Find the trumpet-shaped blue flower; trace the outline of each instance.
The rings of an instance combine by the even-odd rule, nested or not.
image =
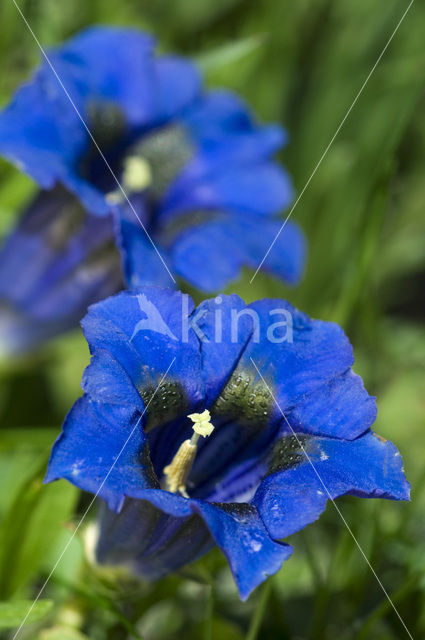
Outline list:
[[[242,267],[256,268],[281,226],[277,216],[292,200],[292,188],[287,174],[271,159],[287,138],[280,126],[259,126],[239,97],[224,91],[204,91],[195,65],[179,57],[154,55],[154,39],[137,31],[98,27],[90,28],[48,54],[51,66],[45,61],[31,80],[19,89],[10,105],[0,114],[0,152],[37,181],[42,190],[0,252],[0,329],[8,350],[19,350],[77,323],[89,304],[117,291],[123,284],[132,287],[148,283],[172,287],[172,281],[153,244],[172,273],[202,291],[216,291],[238,277]],[[298,227],[288,221],[263,268],[292,284],[300,279],[304,260],[304,239]]]
[[[66,418],[61,435],[54,446],[46,478],[47,482],[62,478],[104,499],[97,553],[100,562],[125,564],[142,576],[154,580],[196,558],[217,544],[226,556],[243,599],[260,583],[278,570],[291,553],[291,547],[280,540],[317,519],[328,501],[344,494],[405,500],[410,493],[396,446],[376,436],[370,429],[376,415],[375,400],[367,394],[360,377],[352,373],[353,353],[347,337],[336,324],[312,320],[282,300],[261,300],[248,306],[235,294],[205,301],[196,309],[186,294],[149,286],[139,292],[124,292],[92,306],[81,324],[93,355],[82,381],[83,393]]]

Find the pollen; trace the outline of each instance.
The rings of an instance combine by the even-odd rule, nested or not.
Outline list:
[[[138,192],[142,191],[148,187],[149,187],[152,181],[152,172],[149,164],[143,157],[131,156],[126,158],[124,162],[123,181],[125,187],[131,191]]]
[[[196,454],[198,441],[200,436],[207,437],[213,432],[214,428],[210,421],[210,412],[206,410],[200,414],[196,413],[187,416],[193,421],[193,428],[194,432],[191,439],[185,440],[180,446],[173,459],[170,464],[165,467],[163,471],[164,477],[163,483],[163,488],[173,493],[178,493],[187,498],[189,497],[186,488],[186,483],[194,462]]]

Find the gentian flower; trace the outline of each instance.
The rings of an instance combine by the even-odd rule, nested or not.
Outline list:
[[[91,306],[82,324],[93,357],[81,381],[84,393],[68,414],[61,434],[52,451],[46,481],[63,478],[103,499],[96,555],[101,562],[126,565],[144,578],[157,579],[202,555],[216,544],[226,556],[243,599],[270,574],[276,573],[293,549],[281,540],[317,519],[328,500],[345,494],[406,500],[410,492],[396,446],[370,431],[376,415],[375,402],[351,368],[353,361],[352,347],[339,325],[313,320],[284,301],[264,299],[247,306],[236,294],[203,301],[196,310],[188,295],[155,287],[145,287],[139,293],[127,291]]]
[[[239,97],[223,90],[204,91],[197,68],[184,58],[154,54],[154,39],[134,30],[97,27],[88,29],[48,54],[53,69],[44,61],[31,80],[19,89],[10,105],[0,114],[0,152],[34,179],[42,189],[4,245],[0,258],[0,329],[4,349],[17,352],[76,324],[86,312],[88,305],[123,288],[151,284],[174,286],[169,272],[202,291],[217,291],[239,276],[242,267],[256,268],[282,223],[276,216],[292,201],[292,186],[286,173],[271,157],[286,142],[286,134],[278,125],[260,126]],[[288,222],[263,268],[293,285],[301,276],[305,252],[303,236],[297,225]]]

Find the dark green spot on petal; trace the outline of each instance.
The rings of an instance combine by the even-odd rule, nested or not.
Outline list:
[[[279,439],[274,445],[271,452],[268,473],[268,475],[282,471],[288,470],[306,461],[306,456],[303,450],[305,447],[308,440],[307,436],[302,436],[298,435],[297,437],[288,435]]]
[[[175,125],[155,130],[145,136],[128,150],[127,157],[134,156],[142,159],[149,165],[151,176],[151,182],[149,186],[149,194],[155,200],[162,196],[172,182],[191,158],[193,155],[193,149],[183,129]]]
[[[90,125],[90,130],[96,142],[102,150],[110,148],[120,142],[121,138],[125,135],[126,129],[126,124],[125,115],[118,105],[112,102],[105,101],[97,102],[92,101],[89,105],[87,109],[88,120]]]
[[[268,424],[270,417],[273,404],[273,400],[268,389],[261,380],[254,383],[254,374],[250,374],[245,372],[235,371],[222,391],[212,409],[213,415],[217,415],[225,417],[229,420],[234,421],[241,425],[256,428],[263,428]]]
[[[146,430],[147,431],[161,424],[164,424],[187,413],[188,411],[188,403],[186,395],[181,384],[173,381],[165,381],[158,389],[155,385],[149,386],[145,386],[138,390],[147,408],[146,413],[147,417]]]

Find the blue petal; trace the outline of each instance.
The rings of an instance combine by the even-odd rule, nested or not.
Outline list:
[[[202,99],[192,105],[184,114],[183,120],[196,140],[205,149],[213,147],[220,143],[224,143],[234,136],[239,136],[240,140],[248,139],[252,135],[257,136],[265,143],[251,148],[257,158],[262,155],[269,155],[285,144],[287,140],[287,135],[283,129],[275,125],[268,127],[259,126],[255,122],[248,107],[236,94],[223,90],[213,90],[205,94]],[[244,152],[240,157],[248,158]]]
[[[156,99],[152,94],[152,82],[154,78],[153,49],[155,42],[153,38],[135,29],[124,29],[100,26],[87,28],[63,45],[52,52],[51,59],[54,66],[59,64],[64,71],[69,71],[64,80],[70,80],[71,84],[67,89],[72,89],[75,93],[70,95],[77,101],[91,99],[114,103],[121,107],[128,121],[132,126],[144,124],[152,117]]]
[[[154,580],[162,577],[203,555],[213,547],[214,543],[207,527],[197,514],[184,517],[174,517],[163,512],[146,500],[127,499],[119,515],[105,508],[101,510],[100,523],[100,534],[97,546],[97,557],[100,563],[126,565],[142,578]]]
[[[260,125],[255,122],[251,115],[247,106],[236,95],[223,91],[211,91],[206,94],[189,108],[183,116],[183,121],[196,142],[198,150],[194,157],[182,173],[180,179],[184,186],[185,180],[192,180],[219,171],[223,162],[228,168],[230,164],[250,164],[266,160],[287,142],[286,132],[279,125]]]
[[[215,173],[201,177],[196,181],[184,174],[171,185],[161,204],[161,215],[168,217],[177,213],[200,209],[233,210],[243,213],[253,213],[265,216],[273,215],[286,208],[291,201],[293,196],[292,186],[286,172],[272,162],[264,162],[246,165],[233,165],[220,158],[220,164],[216,168]]]
[[[112,223],[110,219],[100,219],[87,215],[75,198],[61,188],[40,193],[26,211],[16,228],[6,240],[0,254],[0,320],[3,348],[9,352],[19,352],[33,347],[42,341],[75,326],[87,310],[88,305],[118,290],[122,285],[118,253],[113,245]]]
[[[364,387],[363,380],[350,369],[339,376],[331,380],[315,391],[303,397],[300,403],[287,413],[286,417],[295,431],[348,439],[361,435],[367,428],[373,424],[376,418],[377,410],[375,399],[368,394]]]
[[[272,437],[270,431],[278,425],[283,432],[290,431],[282,412],[293,427],[302,432],[348,439],[354,439],[369,429],[376,417],[375,401],[367,393],[360,378],[349,371],[353,361],[352,348],[342,329],[336,324],[312,320],[282,300],[262,300],[248,306],[245,310],[239,306],[233,310],[235,317],[231,317],[232,311],[224,306],[225,314],[223,324],[232,325],[237,337],[245,314],[251,314],[252,333],[248,343],[235,364],[230,381],[218,397],[214,411],[231,423],[245,422],[257,426],[260,435],[260,422],[266,419],[264,438]],[[220,349],[224,348],[222,343],[208,347],[213,357],[213,365],[219,370]],[[238,415],[232,411],[231,394],[237,394]],[[260,370],[265,381],[257,374],[256,367]],[[225,342],[227,349],[229,341],[228,335]]]
[[[184,120],[194,136],[199,139],[215,139],[226,136],[230,132],[244,132],[252,130],[253,126],[253,120],[248,107],[237,95],[225,90],[214,90],[209,92],[205,95],[187,111],[184,116]]]
[[[230,167],[243,166],[250,166],[263,163],[269,159],[271,155],[281,147],[284,140],[284,135],[282,129],[274,124],[255,128],[248,131],[229,131],[223,136],[211,139],[207,138],[196,139],[197,151],[177,178],[174,187],[175,192],[185,189],[190,181],[205,180],[223,170],[223,165],[230,171]]]
[[[100,349],[107,349],[123,367],[134,385],[141,394],[156,395],[147,411],[148,419],[160,424],[165,415],[161,407],[166,405],[166,416],[170,420],[184,412],[188,413],[195,408],[203,396],[203,386],[200,373],[201,361],[198,340],[189,327],[189,316],[193,309],[193,303],[189,297],[180,293],[154,287],[146,287],[139,293],[126,291],[92,306],[82,323],[83,329],[92,353]],[[164,384],[163,390],[157,393],[158,386],[162,379]]]
[[[264,264],[264,269],[292,284],[298,283],[302,275],[306,252],[304,236],[298,226],[288,222],[278,236],[283,222],[274,220],[265,220],[252,216],[239,217],[229,215],[221,217],[214,221],[190,228],[176,237],[171,248],[171,255],[174,271],[194,286],[204,291],[216,291],[226,286],[239,277],[243,266],[256,269],[274,240],[278,238]]]
[[[239,245],[241,237],[235,237],[227,231],[226,224],[230,223],[228,217],[220,221],[208,222],[203,225],[192,227],[176,237],[170,250],[170,255],[173,272],[198,289],[207,292],[214,292],[224,288],[227,284],[236,280],[240,274],[241,264],[239,253]]]
[[[83,390],[95,401],[132,407],[143,411],[144,405],[141,397],[128,374],[121,365],[109,352],[104,349],[97,349],[92,357],[90,365],[86,369],[83,375],[82,384]]]
[[[266,455],[270,449],[276,436],[276,432],[266,424],[260,423],[249,426],[234,422],[222,422],[213,413],[213,422],[216,428],[214,434],[206,441],[201,443],[187,485],[193,497],[215,502],[250,502],[254,495],[267,469]]]
[[[216,455],[222,455],[223,451],[227,455],[228,449],[233,448],[233,442],[227,443],[219,451],[215,442],[211,444],[211,453],[206,446],[199,456],[199,465],[197,457],[191,478],[197,480],[196,473],[200,474],[199,485],[193,491],[193,497],[201,498],[210,502],[224,502],[251,503],[257,490],[268,471],[268,455],[273,442],[266,444],[257,438],[249,443],[246,438],[245,447],[239,451],[235,448],[233,457],[226,460],[226,466],[218,470],[222,473],[216,474],[217,469],[212,468],[212,474],[207,466],[202,467],[202,462],[208,463],[207,459],[201,460],[202,453],[210,455],[210,460],[214,460],[214,448]],[[244,434],[239,424],[239,437],[241,441]],[[233,433],[228,434],[231,438]]]
[[[71,106],[59,84],[55,89],[52,78],[48,76],[48,69],[40,69],[34,79],[19,89],[11,103],[0,115],[0,152],[15,164],[30,175],[44,188],[51,188],[59,177],[66,172],[67,166],[85,147],[85,135],[77,121],[70,113]],[[72,117],[66,117],[60,123],[60,114],[70,114]]]
[[[270,220],[262,222],[257,220],[247,221],[243,224],[240,220],[234,220],[234,233],[239,235],[243,241],[241,249],[243,253],[243,264],[254,270],[258,268],[266,253],[274,242],[272,249],[261,266],[262,270],[280,278],[290,285],[296,285],[302,279],[307,251],[305,236],[299,226],[289,221],[282,227],[282,220]]]
[[[242,600],[247,599],[251,592],[269,576],[275,574],[292,553],[292,547],[272,540],[256,509],[252,505],[231,503],[218,505],[197,501],[194,510],[200,514],[208,526],[215,541],[227,558]]]
[[[255,507],[245,504],[230,503],[224,504],[212,504],[199,500],[189,500],[167,492],[158,490],[141,490],[138,498],[148,501],[162,511],[181,520],[193,514],[198,514],[206,524],[215,542],[223,552],[227,558],[241,597],[244,601],[253,590],[269,576],[277,572],[292,553],[292,548],[288,545],[277,542],[271,539]],[[161,568],[160,564],[156,566],[157,575],[163,575],[181,564],[175,554],[180,552],[182,544],[179,540],[167,559],[167,564]],[[194,550],[198,551],[199,537],[199,527],[195,526],[196,545]],[[186,563],[190,558],[187,551],[182,560]],[[139,567],[143,568],[143,559],[141,558]],[[205,542],[202,536],[202,550]],[[190,547],[190,538],[186,541]]]
[[[152,53],[154,40],[135,31],[100,27],[93,27],[83,32],[64,45],[53,50],[48,56],[61,82],[45,61],[30,82],[19,89],[12,102],[0,115],[0,152],[28,173],[43,187],[50,188],[59,180],[79,197],[86,207],[96,214],[106,215],[108,207],[101,193],[78,175],[77,163],[89,145],[89,137],[81,118],[91,130],[90,109],[93,105],[114,104],[122,110],[128,126],[140,126],[155,117],[155,101],[152,89],[154,71]]]
[[[300,448],[296,447],[298,451],[298,464],[288,469],[274,472],[263,481],[255,497],[255,503],[271,536],[280,539],[291,534],[317,519],[324,510],[328,499],[347,494],[364,497],[387,498],[406,501],[409,497],[409,485],[405,478],[400,455],[394,445],[369,432],[356,440],[348,441],[334,439],[318,438],[307,439],[304,447],[314,468]],[[279,469],[279,443],[273,465]]]
[[[353,352],[349,341],[340,327],[334,323],[312,320],[282,300],[262,300],[249,306],[258,316],[258,329],[244,353],[238,366],[240,370],[248,372],[258,381],[255,365],[260,371],[280,407],[274,406],[274,417],[281,420],[283,429],[287,429],[279,411],[290,414],[293,409],[295,419],[302,420],[303,430],[346,438],[355,438],[369,428],[375,416],[374,405],[356,376],[344,375],[353,363]],[[329,401],[327,422],[316,416],[313,407],[308,407],[306,395],[314,393],[313,397],[322,407]],[[343,424],[335,416],[331,418],[332,411],[340,411],[346,402]],[[355,416],[348,415],[357,400],[358,405]],[[340,431],[336,432],[336,425],[340,426]]]
[[[183,114],[182,119],[195,141],[198,150],[171,186],[162,203],[158,218],[164,221],[180,212],[203,208],[234,209],[244,212],[253,212],[265,215],[274,214],[288,205],[292,198],[292,187],[286,173],[270,160],[270,156],[285,143],[285,132],[277,125],[263,126],[256,124],[245,104],[232,94],[218,91],[206,94]]]
[[[191,104],[196,98],[201,89],[201,77],[197,68],[190,62],[179,57],[173,56],[165,56],[158,58],[155,62],[155,85],[153,90],[156,102],[156,118],[160,121],[166,121],[178,116],[184,108]]]
[[[106,216],[111,214],[111,208],[106,199],[104,194],[98,189],[82,178],[75,172],[73,167],[71,168],[66,167],[63,171],[59,172],[57,180],[61,183],[78,198],[87,211],[97,216]]]
[[[169,268],[167,263],[169,259],[166,251],[159,244],[154,246],[141,225],[128,221],[122,218],[118,223],[119,227],[118,238],[117,238],[122,256],[123,268],[127,284],[130,288],[135,289],[147,284],[167,287],[173,287],[173,281],[171,276],[167,269]]]
[[[200,329],[199,337],[201,341],[202,369],[201,374],[204,380],[206,405],[210,406],[218,397],[221,391],[228,381],[252,333],[252,318],[242,315],[239,324],[237,333],[233,336],[232,325],[229,321],[233,314],[241,313],[246,306],[243,300],[235,294],[218,296],[214,299],[206,300],[199,305],[192,315],[192,327]]]
[[[64,478],[84,490],[104,498],[112,510],[119,511],[126,496],[136,494],[142,489],[158,486],[158,482],[152,468],[143,428],[143,420],[140,413],[132,407],[98,403],[85,396],[77,401],[65,420],[63,432],[54,445],[45,481],[50,482],[60,478]]]
[[[227,228],[230,218],[226,217],[219,221],[208,222],[202,225],[190,228],[177,236],[173,242],[170,251],[171,262],[174,273],[182,278],[187,282],[201,291],[211,292],[223,289],[228,283],[236,280],[240,274],[241,264],[239,253],[239,245],[241,237],[235,237],[232,233],[228,233]]]

